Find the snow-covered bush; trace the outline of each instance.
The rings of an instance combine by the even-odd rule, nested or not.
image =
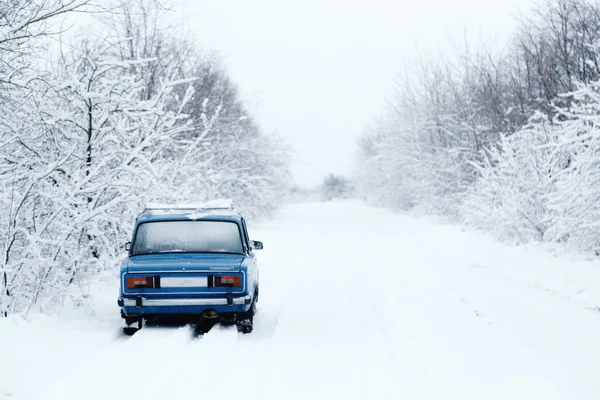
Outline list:
[[[578,250],[593,251],[600,255],[600,87],[600,80],[586,85],[581,85],[579,89],[564,96],[572,100],[570,107],[560,109],[556,121],[559,137],[557,146],[562,168],[556,179],[556,189],[549,201],[549,217],[554,222],[549,234],[549,240],[567,243]]]
[[[499,237],[521,243],[533,240],[544,240],[546,233],[552,224],[548,214],[548,203],[555,191],[556,174],[561,172],[561,157],[557,147],[558,133],[555,127],[550,124],[546,116],[538,113],[523,130],[509,136],[503,135],[499,143],[491,148],[482,162],[474,165],[480,175],[476,182],[470,188],[463,204],[462,213],[466,221],[480,228],[493,232]]]
[[[598,186],[600,179],[600,82],[581,85],[579,90],[562,95],[572,100],[570,107],[556,108],[556,115],[551,122],[546,115],[537,114],[526,127],[511,136],[503,137],[498,145],[492,148],[484,164],[477,166],[480,177],[469,193],[463,211],[467,221],[477,226],[519,243],[534,241],[544,241],[564,243],[578,250],[600,252],[600,190]]]

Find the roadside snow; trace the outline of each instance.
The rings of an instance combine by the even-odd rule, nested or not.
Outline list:
[[[0,370],[0,398],[21,399],[162,399],[199,397],[213,400],[241,396],[247,399],[491,399],[600,399],[596,362],[600,357],[600,269],[598,263],[563,255],[558,257],[539,247],[514,248],[496,242],[483,235],[421,219],[370,208],[354,201],[289,206],[279,219],[249,229],[253,239],[265,241],[265,250],[261,254],[261,299],[254,334],[244,336],[229,328],[215,328],[202,338],[195,339],[188,328],[146,328],[129,339],[118,336],[119,322],[115,285],[97,285],[93,293],[97,311],[94,317],[71,313],[52,318],[35,315],[27,321],[14,317],[0,320],[1,357]]]
[[[549,291],[584,306],[596,310],[600,305],[600,260],[580,254],[570,253],[560,247],[556,247],[548,244],[532,243],[520,246],[512,246],[499,242],[490,236],[463,228],[441,223],[425,217],[413,220],[430,225],[434,229],[436,236],[445,239],[437,241],[435,247],[441,251],[448,257],[458,260],[462,263],[468,263],[474,268],[481,268],[493,274],[498,274],[526,285]],[[424,233],[423,239],[427,238],[427,231],[418,229],[414,231]]]

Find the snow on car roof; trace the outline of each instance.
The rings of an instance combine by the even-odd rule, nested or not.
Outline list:
[[[204,210],[227,209],[233,209],[233,201],[230,199],[220,199],[201,203],[173,204],[147,203],[145,209],[148,210]]]
[[[185,218],[195,220],[209,216],[226,216],[241,217],[240,212],[234,209],[232,200],[228,199],[221,199],[202,203],[178,204],[166,204],[150,203],[146,204],[145,209],[139,217],[150,218],[160,216],[165,216]]]

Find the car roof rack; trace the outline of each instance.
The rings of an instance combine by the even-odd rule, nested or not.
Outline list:
[[[234,210],[233,200],[229,199],[220,199],[201,203],[172,204],[147,203],[145,206],[145,211],[160,210]]]

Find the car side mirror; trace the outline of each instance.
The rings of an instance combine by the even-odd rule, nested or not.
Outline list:
[[[251,246],[253,250],[263,250],[263,243],[259,241],[251,241]]]
[[[125,251],[129,252],[131,249],[131,242],[127,242],[125,245]]]

